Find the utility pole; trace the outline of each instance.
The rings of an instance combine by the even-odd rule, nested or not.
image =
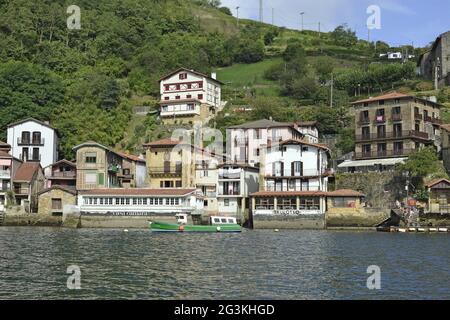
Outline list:
[[[236,22],[237,20],[237,27],[239,27],[239,11],[240,7],[238,6],[236,8],[237,14],[236,15],[237,17]]]
[[[301,18],[301,31],[305,30],[304,29],[304,16],[305,12],[301,12],[300,14]]]
[[[333,98],[334,82],[334,76],[332,72],[331,75],[331,86],[330,101],[330,107],[333,108]]]
[[[260,0],[259,3],[259,8],[260,22],[263,22],[263,0]]]

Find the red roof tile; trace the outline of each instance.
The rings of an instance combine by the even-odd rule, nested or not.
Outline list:
[[[195,189],[175,189],[177,188],[169,189],[170,188],[164,189],[159,189],[137,188],[124,189],[122,188],[115,189],[97,189],[91,190],[79,191],[80,194],[85,195],[91,195],[122,196],[185,196],[197,190]]]
[[[445,182],[450,185],[450,181],[446,179],[442,179],[444,178],[440,179],[436,179],[426,184],[426,187],[430,188],[442,182]]]
[[[36,173],[40,168],[41,170],[40,163],[36,162],[25,162],[20,165],[20,166],[16,172],[14,179],[14,181],[19,182],[31,182]]]
[[[359,104],[369,102],[367,103],[383,100],[388,100],[404,98],[412,98],[412,96],[401,93],[395,92],[391,92],[393,93],[390,93],[367,99],[354,102],[351,104]]]
[[[180,142],[180,140],[176,140],[171,138],[166,138],[164,139],[163,139],[151,142],[144,144],[144,146],[152,147],[167,146],[175,146],[179,144]]]
[[[146,162],[145,160],[140,158],[140,157],[136,155],[126,154],[128,153],[117,152],[119,155],[132,161],[139,162]]]

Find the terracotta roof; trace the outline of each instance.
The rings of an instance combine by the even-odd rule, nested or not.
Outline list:
[[[55,185],[53,186],[45,189],[37,193],[39,195],[46,193],[52,190],[61,190],[65,192],[70,193],[73,195],[76,195],[77,193],[76,189],[73,189],[65,187],[59,185]]]
[[[54,130],[56,130],[55,128],[50,125],[50,124],[43,121],[38,120],[34,118],[30,117],[31,118],[28,118],[12,123],[8,125],[8,128],[14,126],[30,121],[35,122],[42,125],[50,128]]]
[[[354,102],[351,104],[359,104],[369,102],[374,102],[382,100],[388,100],[404,98],[413,98],[413,96],[404,94],[403,93],[393,92],[391,93],[390,93],[367,99]]]
[[[318,197],[322,196],[326,196],[327,192],[317,191],[302,191],[288,192],[284,192],[260,191],[262,192],[257,192],[250,195],[250,196],[255,197],[269,197],[273,196],[284,197],[305,196],[318,196]]]
[[[128,153],[117,152],[118,154],[124,158],[126,158],[132,161],[139,162],[145,162],[143,163],[147,162],[145,160],[140,158],[140,157],[136,155],[126,154]]]
[[[450,124],[442,124],[440,127],[448,132],[450,132]]]
[[[329,151],[329,147],[323,144],[317,144],[308,142],[303,140],[289,139],[287,140],[283,141],[279,144],[281,145],[292,144],[299,144],[316,147],[322,149]]]
[[[16,172],[14,179],[15,182],[31,182],[37,171],[37,170],[41,169],[40,163],[38,162],[25,162],[20,165],[20,166]]]
[[[144,144],[144,146],[150,147],[169,146],[177,146],[181,141],[170,138],[167,138],[163,139],[151,142]]]
[[[216,79],[213,79],[212,77],[202,73],[192,70],[185,68],[180,68],[166,75],[159,79],[159,82],[166,79],[179,72],[183,71],[195,74],[209,79],[218,83],[222,84],[224,83]]]
[[[332,192],[328,192],[327,195],[327,196],[334,197],[364,197],[365,195],[357,191],[349,189],[340,189],[342,190],[337,190]]]
[[[196,99],[181,99],[177,100],[162,100],[158,103],[161,105],[168,104],[173,105],[171,104],[176,104],[190,102],[203,103],[200,100]]]
[[[442,182],[444,182],[450,185],[450,181],[447,179],[441,178],[443,179],[436,179],[430,182],[425,185],[426,187],[431,188],[436,185]]]
[[[196,189],[178,189],[174,188],[160,189],[134,188],[126,189],[120,188],[115,189],[99,189],[80,191],[78,192],[82,195],[99,195],[122,196],[120,195],[127,196],[184,196],[192,193],[196,191]]]
[[[438,103],[422,98],[414,96],[396,92],[386,94],[382,95],[363,100],[361,100],[351,103],[354,105],[364,103],[369,103],[378,101],[383,100],[389,100],[407,98],[412,99],[416,99],[420,101],[433,104],[435,106],[442,107],[442,105]]]
[[[60,160],[46,167],[50,167],[61,164],[62,163],[68,164],[69,166],[76,167],[76,164],[73,162],[65,159],[61,159],[63,160]]]
[[[8,153],[4,151],[0,151],[0,157],[5,158],[13,158],[11,157],[13,156]]]

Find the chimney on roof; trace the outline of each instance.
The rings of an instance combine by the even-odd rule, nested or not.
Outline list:
[[[212,72],[211,74],[211,78],[215,80],[217,80],[217,73],[216,72]]]

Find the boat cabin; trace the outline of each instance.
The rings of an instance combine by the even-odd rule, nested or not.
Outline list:
[[[237,221],[237,219],[232,217],[225,217],[213,216],[211,217],[210,218],[210,224],[212,225],[216,225],[233,224],[238,224]]]

